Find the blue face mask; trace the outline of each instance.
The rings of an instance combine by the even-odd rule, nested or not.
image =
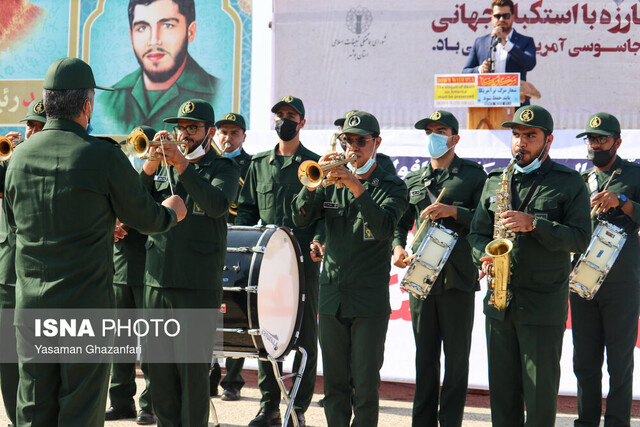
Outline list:
[[[356,169],[351,163],[347,163],[347,167],[352,173],[355,169],[355,174],[362,175],[367,173],[375,163],[375,150],[374,150],[371,157],[363,166]]]
[[[447,146],[448,136],[432,133],[428,137],[428,143],[427,147],[430,157],[437,159],[441,157],[448,152],[452,148]]]
[[[541,163],[538,157],[535,160],[528,165],[524,167],[521,166],[516,163],[514,165],[515,171],[516,169],[519,173],[523,173],[526,174],[536,170],[541,167]]]
[[[90,122],[87,125],[86,132],[89,134],[91,134],[93,130],[93,127]]]
[[[518,163],[514,164],[514,169],[520,173],[527,174],[532,172],[540,168],[541,164],[540,158],[544,156],[547,145],[547,140],[545,140],[545,144],[542,150],[537,158],[528,165],[523,167],[517,164]]]
[[[224,151],[223,156],[227,158],[232,158],[236,157],[241,154],[241,147],[238,147],[237,149],[231,152],[225,152]]]

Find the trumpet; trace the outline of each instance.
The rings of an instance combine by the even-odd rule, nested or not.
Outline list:
[[[316,162],[311,160],[307,160],[301,164],[298,170],[298,177],[301,183],[306,187],[315,188],[321,185],[324,187],[337,183],[335,179],[330,179],[326,177],[328,171],[337,167],[356,162],[358,156],[354,155],[347,159],[341,157],[325,165],[321,166]]]
[[[24,141],[24,139],[20,139],[15,141],[12,141],[8,138],[4,136],[0,135],[0,161],[4,161],[9,160],[13,152],[14,144],[18,144]]]
[[[135,157],[151,160],[158,160],[162,157],[156,153],[150,156],[149,153],[150,148],[154,146],[167,145],[175,145],[179,147],[184,156],[188,153],[188,145],[187,141],[168,140],[156,141],[150,141],[142,131],[138,130],[134,130],[127,136],[126,147],[129,154]]]

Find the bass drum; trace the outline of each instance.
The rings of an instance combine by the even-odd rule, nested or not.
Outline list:
[[[301,251],[297,240],[288,228],[271,225],[250,227],[242,226],[229,226],[227,238],[227,256],[223,273],[223,303],[221,307],[223,313],[222,346],[216,345],[216,351],[232,356],[236,353],[250,353],[263,358],[268,354],[276,359],[280,359],[287,355],[294,345],[298,337],[303,313],[304,289],[304,275]]]

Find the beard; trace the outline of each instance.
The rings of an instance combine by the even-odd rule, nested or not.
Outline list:
[[[161,48],[148,49],[142,56],[136,54],[136,58],[143,71],[153,83],[161,83],[170,79],[179,69],[182,65],[188,53],[188,43],[186,35],[182,43],[175,56],[172,55],[167,51]],[[145,55],[152,52],[160,52],[174,59],[173,63],[167,70],[155,70],[151,68],[147,68],[144,63],[143,58]]]

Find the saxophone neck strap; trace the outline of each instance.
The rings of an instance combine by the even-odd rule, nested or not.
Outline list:
[[[536,174],[536,177],[526,196],[523,200],[518,210],[523,212],[529,203],[536,189],[539,185],[544,177],[549,171],[551,169],[552,163],[551,159],[547,155],[547,157],[542,163]]]

